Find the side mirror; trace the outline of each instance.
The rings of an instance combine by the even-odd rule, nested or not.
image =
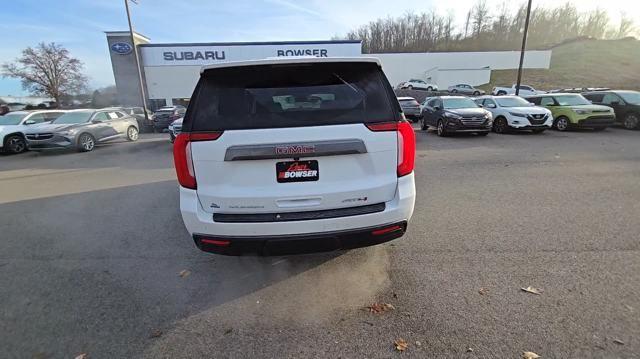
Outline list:
[[[477,104],[480,108],[484,108],[485,106],[481,104]]]
[[[530,102],[529,101],[529,106],[535,106],[535,104]]]
[[[98,124],[104,122],[101,120],[97,119],[93,119],[91,122],[94,124]]]
[[[496,107],[496,105],[494,104],[489,104],[485,107],[495,109]]]
[[[437,111],[439,111],[443,109],[439,106],[434,106],[434,110]]]
[[[37,123],[33,120],[27,120],[23,123],[26,125],[32,125]]]

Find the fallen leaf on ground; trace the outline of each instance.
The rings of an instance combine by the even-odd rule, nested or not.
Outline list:
[[[408,347],[408,342],[401,338],[400,338],[393,342],[396,350],[401,352],[405,351]]]
[[[151,338],[156,338],[160,337],[163,333],[161,330],[154,330],[150,335]]]
[[[613,342],[614,343],[619,345],[623,345],[626,344],[622,341],[618,339],[614,339]]]
[[[186,270],[183,270],[179,272],[179,276],[183,278],[189,276],[191,272],[190,271],[185,269]]]
[[[525,359],[536,359],[541,357],[537,354],[533,352],[525,351],[524,353],[523,351],[522,358]]]
[[[232,333],[233,329],[231,328],[229,328],[225,330],[224,334],[226,335]]]
[[[488,290],[484,288],[480,288],[478,292],[480,295],[484,295],[488,293]]]
[[[84,353],[82,353],[78,355],[74,358],[77,359],[86,359],[88,358],[88,354]]]
[[[525,288],[521,288],[521,290],[526,292],[529,293],[539,295],[543,292],[541,291],[543,290],[535,288],[530,286],[529,286]]]
[[[419,347],[421,346],[421,342],[419,341],[415,341],[415,345]]]
[[[395,310],[395,308],[392,304],[386,303],[375,303],[367,307],[371,313],[380,313],[385,312],[391,310]]]
[[[467,348],[466,352],[473,352],[473,349],[471,348]]]

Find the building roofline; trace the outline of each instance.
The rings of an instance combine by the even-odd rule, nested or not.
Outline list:
[[[310,41],[290,41],[244,42],[219,42],[197,43],[162,43],[144,44],[138,45],[141,47],[178,47],[201,46],[237,46],[260,45],[291,45],[336,44],[361,44],[361,40],[312,40]]]
[[[104,31],[104,33],[108,36],[112,35],[115,36],[129,36],[130,32],[128,31]],[[133,31],[134,37],[138,37],[149,42],[152,40],[148,37],[139,33],[134,31],[134,33]]]

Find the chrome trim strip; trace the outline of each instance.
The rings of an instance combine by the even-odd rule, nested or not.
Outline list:
[[[367,153],[366,147],[363,141],[358,139],[347,139],[345,140],[313,141],[309,142],[284,143],[272,144],[246,145],[230,146],[226,151],[224,161],[252,160],[271,159],[312,157],[357,154]],[[304,150],[299,152],[278,151],[277,148],[289,148],[292,147],[299,147]]]

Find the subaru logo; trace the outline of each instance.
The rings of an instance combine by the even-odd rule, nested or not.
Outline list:
[[[132,47],[130,44],[123,42],[119,42],[111,45],[111,49],[112,51],[121,55],[124,55],[128,54],[132,52]]]
[[[35,136],[34,136],[36,139],[39,138],[39,134],[35,134]]]

